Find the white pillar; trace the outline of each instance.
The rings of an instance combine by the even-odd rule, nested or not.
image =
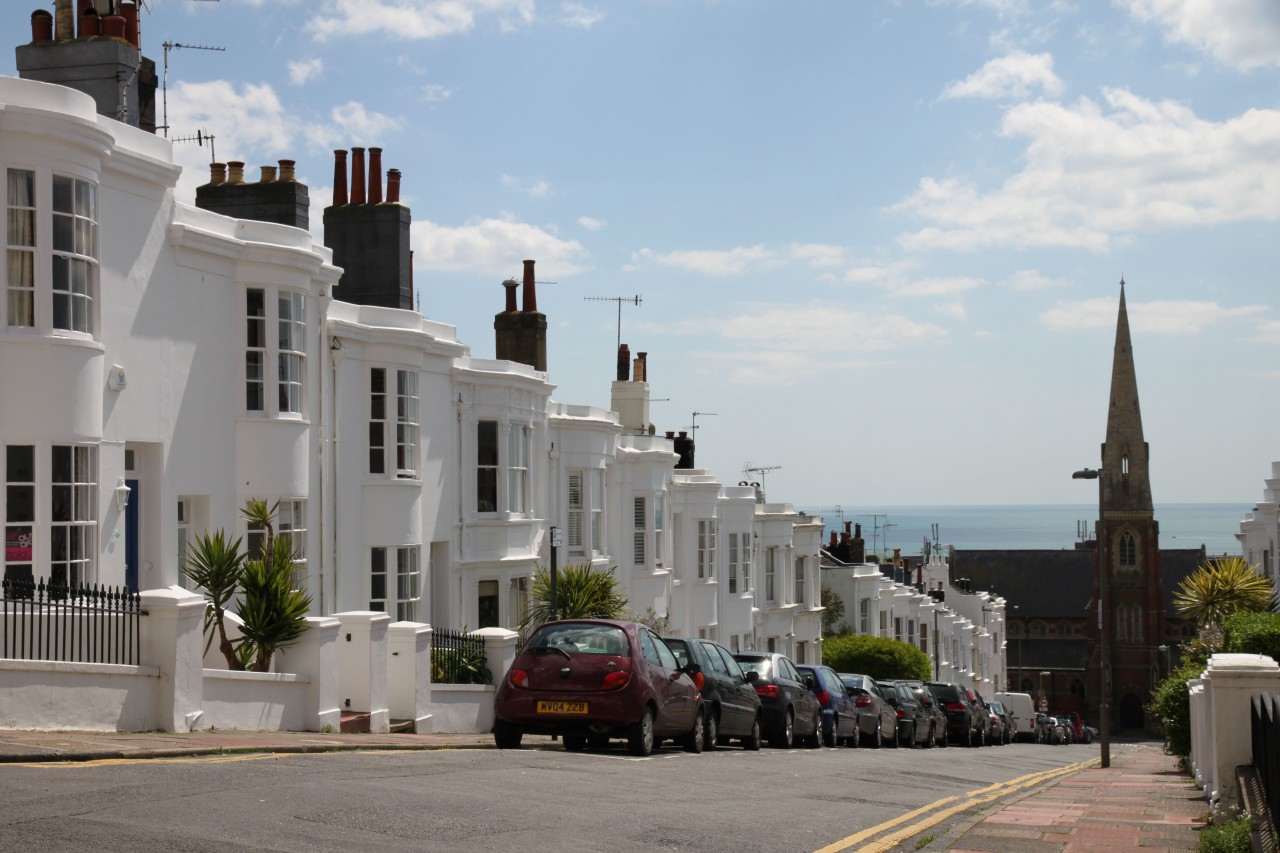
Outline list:
[[[308,627],[296,643],[276,652],[273,668],[277,671],[305,675],[309,678],[307,714],[308,718],[307,730],[338,732],[341,725],[341,715],[338,680],[339,667],[338,656],[338,639],[341,623],[334,617],[309,617],[305,620]]]
[[[479,629],[469,635],[484,638],[486,654],[486,664],[492,676],[492,683],[496,686],[505,678],[516,657],[516,645],[519,635],[513,631],[497,627]],[[494,693],[488,693],[489,701],[486,707],[481,708],[476,730],[483,732],[490,731],[494,722],[493,702]]]
[[[1251,740],[1252,732],[1250,713],[1252,695],[1263,692],[1280,693],[1280,664],[1268,656],[1248,654],[1215,654],[1210,659],[1205,678],[1212,693],[1210,732],[1212,747],[1211,783],[1206,792],[1211,803],[1220,803],[1224,806],[1239,805],[1239,797],[1235,777],[1235,766],[1252,762]]]
[[[156,715],[158,726],[163,731],[186,732],[199,728],[203,702],[203,623],[207,602],[202,596],[176,586],[140,592],[142,608],[147,612],[140,625],[139,663],[159,668]]]
[[[1202,790],[1207,786],[1204,770],[1207,751],[1206,735],[1208,730],[1208,708],[1205,682],[1199,678],[1188,680],[1187,686],[1189,693],[1191,752],[1189,760],[1196,783]]]
[[[403,621],[389,624],[387,633],[388,663],[388,706],[391,720],[413,720],[415,733],[429,733],[432,729],[432,715],[429,711],[431,702],[431,655],[433,628],[427,624]]]
[[[389,712],[387,702],[387,629],[391,618],[385,613],[373,611],[351,611],[334,615],[341,623],[338,640],[339,684],[342,710],[368,714],[370,733],[384,733],[389,731]]]

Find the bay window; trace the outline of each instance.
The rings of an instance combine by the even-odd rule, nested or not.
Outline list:
[[[28,170],[8,169],[6,180],[6,325],[13,327],[31,327],[35,325],[35,279],[36,219],[35,172]]]
[[[75,586],[90,582],[97,541],[96,510],[97,494],[96,471],[96,448],[83,445],[53,445],[51,455],[50,580],[52,584]]]
[[[245,411],[268,413],[267,375],[273,354],[276,363],[274,415],[299,415],[303,414],[306,355],[305,295],[297,292],[279,291],[271,299],[267,288],[246,288],[245,303]],[[273,338],[267,331],[273,327],[276,333]]]
[[[507,445],[508,511],[514,513],[525,513],[527,506],[528,464],[528,426],[521,424],[511,424],[508,429],[508,441]]]
[[[477,456],[476,460],[477,486],[477,496],[476,511],[483,513],[497,512],[498,437],[498,422],[486,420],[477,422]]]
[[[697,575],[698,579],[709,579],[714,577],[714,570],[716,541],[716,521],[712,519],[700,519],[697,525],[697,552],[696,557]]]
[[[52,270],[53,328],[89,334],[93,332],[92,305],[97,282],[96,188],[91,182],[55,174],[52,179],[53,199]]]

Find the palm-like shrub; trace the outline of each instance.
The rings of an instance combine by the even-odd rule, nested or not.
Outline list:
[[[614,567],[596,570],[587,564],[571,564],[557,569],[558,618],[591,618],[620,619],[626,617],[628,604],[618,585]],[[539,563],[533,576],[528,610],[519,625],[522,633],[552,619],[550,570]]]
[[[226,659],[229,669],[242,669],[234,647],[226,632],[224,614],[234,600],[238,590],[245,556],[240,550],[241,540],[229,541],[223,531],[206,533],[196,539],[181,570],[195,585],[203,590],[211,605],[205,615],[206,651],[216,635],[220,651]]]
[[[1174,596],[1174,605],[1179,613],[1196,619],[1203,633],[1218,630],[1229,615],[1242,611],[1264,611],[1269,609],[1274,597],[1274,591],[1270,579],[1257,573],[1257,566],[1250,566],[1242,557],[1222,557],[1210,559],[1182,581]]]

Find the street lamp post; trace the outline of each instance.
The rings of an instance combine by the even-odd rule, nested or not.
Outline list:
[[[1103,491],[1102,468],[1092,469],[1086,468],[1072,473],[1072,479],[1097,479],[1099,486],[1099,514],[1096,537],[1099,589],[1098,612],[1101,694],[1099,712],[1100,744],[1100,766],[1106,768],[1110,766],[1110,681],[1106,617],[1109,582],[1106,576],[1107,564],[1107,554],[1105,548],[1105,526],[1101,517],[1103,502]]]
[[[1017,671],[1019,675],[1019,682],[1016,689],[1021,692],[1021,683],[1024,666],[1023,649],[1023,639],[1026,629],[1025,623],[1020,622],[1017,647],[1018,649],[1018,666]],[[1012,610],[1015,611],[1015,617],[1020,609],[1019,605],[1012,605]],[[1010,686],[1009,690],[1014,690],[1014,687]]]

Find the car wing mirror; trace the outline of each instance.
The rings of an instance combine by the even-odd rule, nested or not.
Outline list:
[[[692,677],[698,674],[702,671],[700,666],[694,662],[689,662],[679,669],[680,671]]]
[[[750,670],[745,672],[744,676],[747,683],[755,684],[759,678],[759,673],[754,670]]]
[[[812,690],[816,688],[817,684],[816,679],[811,675],[804,675],[804,683],[806,687]]]

